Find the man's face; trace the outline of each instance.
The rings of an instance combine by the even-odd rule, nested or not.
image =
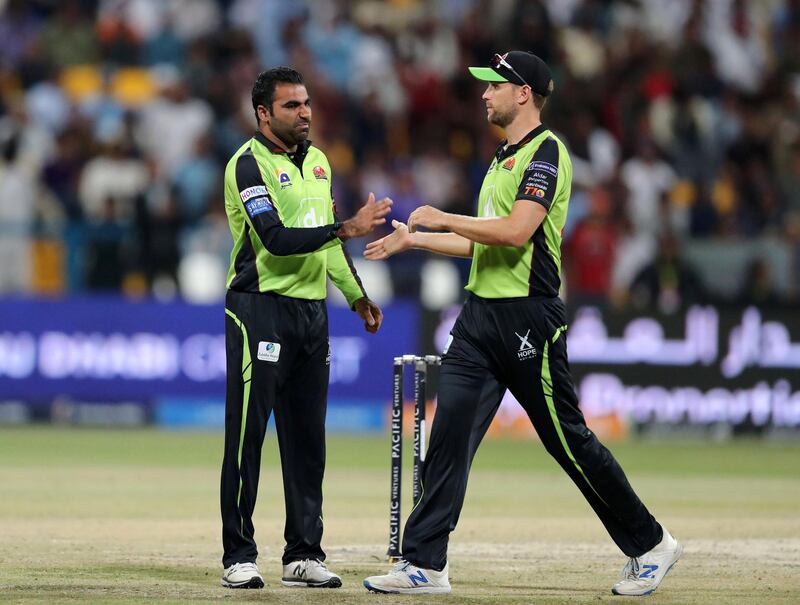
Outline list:
[[[309,135],[312,115],[310,100],[305,86],[301,84],[278,83],[276,87],[271,112],[266,112],[264,118],[267,122],[270,129],[288,148],[292,148],[307,139]]]
[[[520,107],[515,98],[516,94],[516,86],[511,83],[506,82],[500,83],[490,82],[487,87],[482,97],[486,104],[487,112],[487,119],[491,123],[504,128],[510,124],[516,118]]]

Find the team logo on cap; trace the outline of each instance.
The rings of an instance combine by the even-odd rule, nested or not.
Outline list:
[[[327,180],[327,175],[323,167],[319,166],[315,166],[313,169],[313,173],[316,179],[321,180]]]
[[[275,173],[276,176],[282,189],[291,186],[292,184],[291,180],[288,174],[280,168],[276,168]]]
[[[506,161],[502,166],[503,169],[511,171],[515,165],[515,157],[512,157]]]

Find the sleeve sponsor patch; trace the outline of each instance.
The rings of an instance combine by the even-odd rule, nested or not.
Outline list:
[[[273,210],[274,208],[269,197],[259,197],[250,200],[244,204],[247,213],[252,220],[256,215]]]
[[[240,193],[241,200],[244,202],[256,196],[264,196],[269,195],[265,186],[261,185],[262,186],[255,186],[244,189]]]
[[[528,171],[535,171],[544,172],[549,174],[554,177],[558,175],[558,168],[554,165],[550,163],[542,161],[533,160],[528,167]]]
[[[533,196],[543,198],[545,195],[545,190],[541,188],[537,187],[533,185],[525,185],[524,191],[524,195],[529,196]]]

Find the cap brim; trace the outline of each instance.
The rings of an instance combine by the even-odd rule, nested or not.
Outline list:
[[[489,67],[467,67],[472,76],[479,80],[490,82],[508,82],[508,79],[499,74],[493,69]]]

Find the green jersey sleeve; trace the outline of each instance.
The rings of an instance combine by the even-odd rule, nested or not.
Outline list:
[[[355,301],[367,295],[360,278],[344,245],[333,248],[329,248],[326,252],[327,254],[327,273],[332,282],[342,293],[345,297],[349,306],[352,308]],[[333,209],[334,220],[338,223],[339,219],[336,213],[334,204],[334,211]]]

